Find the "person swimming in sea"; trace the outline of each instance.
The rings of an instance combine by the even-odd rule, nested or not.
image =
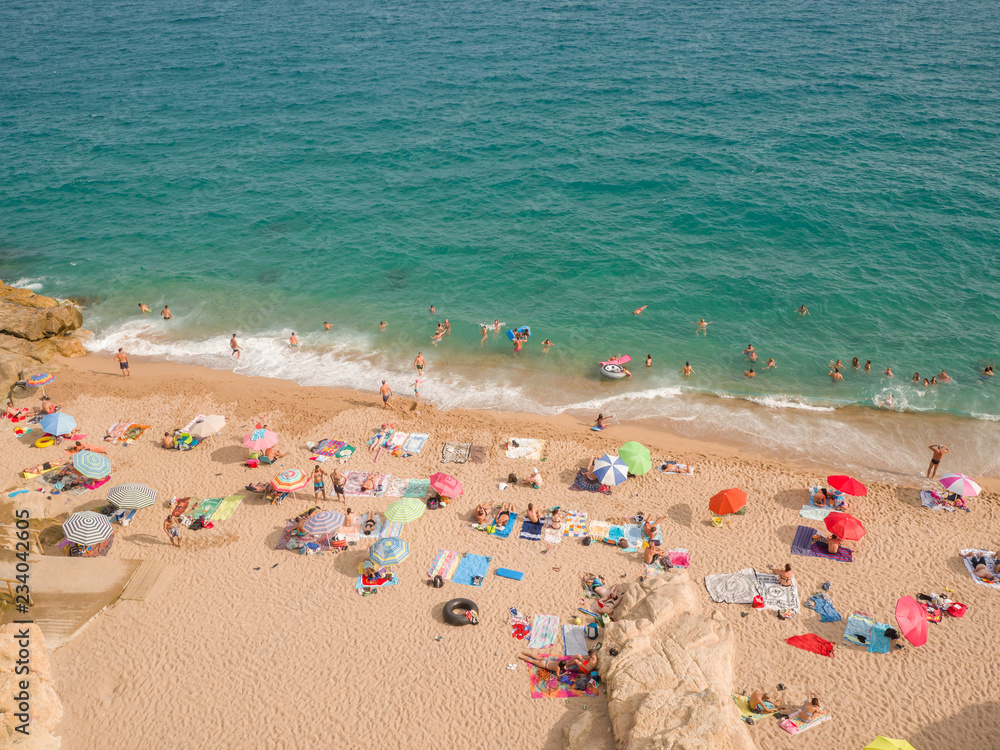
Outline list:
[[[698,331],[696,331],[696,336],[699,331],[705,336],[707,336],[707,326],[713,322],[709,321],[708,322],[702,317],[698,322],[694,323],[698,327]]]
[[[634,310],[632,314],[637,316],[641,316],[644,309],[645,310],[648,306],[649,305],[644,305]]]
[[[686,378],[695,373],[689,362],[686,361],[684,366],[681,371],[682,375]]]

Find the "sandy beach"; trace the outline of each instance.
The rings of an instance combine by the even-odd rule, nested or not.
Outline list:
[[[789,735],[771,718],[747,728],[759,748],[860,748],[878,734],[908,739],[918,750],[948,746],[996,748],[1000,709],[991,695],[995,661],[989,643],[1000,622],[1000,593],[973,583],[958,554],[961,548],[997,548],[997,480],[983,479],[984,494],[969,501],[971,512],[933,512],[921,506],[918,490],[932,485],[915,465],[912,480],[895,486],[874,484],[850,508],[868,530],[849,563],[788,554],[797,525],[823,526],[799,515],[811,485],[824,484],[826,474],[747,455],[730,446],[698,443],[644,427],[620,423],[598,434],[574,418],[477,411],[446,411],[396,398],[397,411],[384,411],[375,392],[338,391],[175,364],[133,360],[131,379],[122,378],[110,357],[65,360],[48,392],[97,444],[110,424],[125,419],[152,426],[131,446],[107,445],[114,471],[111,484],[80,496],[31,494],[3,499],[6,517],[14,502],[55,525],[74,511],[101,507],[109,486],[141,481],[159,491],[159,501],[117,532],[109,558],[165,561],[168,569],[144,601],[118,601],[51,656],[54,680],[65,714],[55,732],[67,750],[94,748],[502,747],[563,748],[565,730],[585,711],[595,717],[593,747],[615,748],[605,695],[574,699],[531,699],[528,667],[516,658],[525,643],[511,638],[508,610],[557,616],[568,625],[583,602],[582,575],[592,571],[611,584],[636,582],[646,572],[638,554],[566,538],[545,555],[543,542],[498,538],[470,528],[475,504],[511,502],[522,515],[528,504],[587,512],[589,520],[618,522],[639,512],[659,518],[664,547],[691,550],[690,576],[704,609],[726,620],[737,640],[732,692],[785,685],[783,698],[797,705],[816,694],[833,716],[803,737]],[[342,468],[420,478],[442,470],[460,479],[466,492],[445,508],[429,511],[403,531],[412,553],[398,568],[399,584],[362,598],[354,587],[367,544],[313,558],[274,548],[288,519],[314,504],[310,489],[276,507],[251,496],[214,529],[182,532],[182,549],[173,549],[161,526],[171,497],[225,497],[287,468],[312,469],[307,442],[326,438],[343,440],[360,448]],[[858,610],[889,624],[899,596],[946,591],[969,607],[966,616],[931,624],[927,645],[876,655],[842,641],[844,622],[823,623],[809,608],[786,620],[746,605],[713,603],[702,583],[704,576],[752,567],[761,572],[790,561],[802,602],[829,582],[829,596],[844,618]],[[611,494],[569,491],[578,468],[631,439],[650,447],[654,461],[670,459],[696,467],[691,477],[649,472],[612,489]],[[64,447],[36,448],[3,420],[0,467],[8,491],[39,486],[18,476],[23,468],[62,457]],[[448,582],[441,590],[426,586],[429,565],[441,549],[492,556],[490,571],[479,589]],[[159,438],[200,414],[224,414],[229,421],[219,437],[187,453],[162,449]],[[408,459],[383,454],[377,465],[364,444],[385,421],[404,431],[430,434],[424,449]],[[241,439],[259,420],[278,433],[286,456],[274,467],[247,468]],[[714,528],[707,505],[713,493],[738,486],[749,494],[748,512]],[[479,605],[480,625],[456,628],[442,622],[442,605],[453,597],[469,597]],[[473,443],[490,449],[485,463],[441,464],[445,442]],[[544,461],[506,458],[503,443],[512,437],[545,439]],[[811,632],[837,644],[833,659],[791,647],[783,639]],[[523,477],[533,465],[541,469],[545,487],[497,489],[511,471]],[[392,497],[348,497],[354,512],[383,511]],[[499,566],[525,572],[521,582],[493,576]],[[60,555],[51,532],[42,534],[48,555]],[[726,720],[741,720],[733,703]]]

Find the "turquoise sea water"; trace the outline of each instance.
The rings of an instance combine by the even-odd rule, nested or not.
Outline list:
[[[8,2],[0,6],[5,41],[0,50],[0,277],[85,302],[95,347],[231,368],[227,337],[235,330],[246,349],[238,371],[371,390],[386,376],[401,395],[411,389],[410,362],[419,349],[429,361],[420,396],[441,404],[553,412],[568,409],[666,421],[679,430],[899,472],[923,458],[925,432],[964,440],[968,472],[998,472],[998,384],[976,375],[985,362],[999,364],[1000,138],[1000,16],[993,2],[636,2],[194,2],[59,4]],[[478,324],[495,320],[533,327],[534,337],[516,359],[505,337],[480,343]],[[655,359],[650,370],[637,361],[631,381],[601,381],[595,363],[616,352]],[[779,367],[747,382],[742,351],[749,342]],[[875,372],[831,384],[828,365],[870,358]],[[907,383],[946,368],[956,382],[927,390]],[[137,315],[139,301],[175,312],[171,323]],[[435,347],[428,336],[445,317],[454,333]],[[922,419],[873,411],[890,392],[897,408]],[[284,342],[294,329],[304,345],[290,357]],[[695,337],[694,320],[712,320],[708,337]],[[686,360],[697,372],[688,382],[677,373]]]

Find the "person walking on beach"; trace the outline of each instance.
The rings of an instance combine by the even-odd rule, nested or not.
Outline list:
[[[180,524],[177,518],[171,514],[167,516],[162,527],[170,540],[171,545],[179,549],[181,548],[181,542],[179,532]]]
[[[418,375],[421,375],[424,368],[425,362],[422,352],[418,352],[413,364],[414,364],[414,368]]]
[[[686,378],[695,373],[689,362],[686,361],[684,366],[681,371],[682,375]]]
[[[391,396],[392,398],[393,393],[390,387],[386,384],[386,380],[382,380],[382,384],[379,390],[380,395],[382,396],[384,407],[392,410],[396,409],[393,405],[389,403]]]
[[[125,378],[130,377],[129,364],[128,358],[121,347],[119,348],[114,358],[114,360],[118,362],[122,373]]]
[[[932,451],[932,457],[926,473],[927,478],[935,478],[938,468],[942,459],[945,454],[950,453],[950,449],[941,444],[934,444],[927,447]]]
[[[325,489],[325,483],[324,479],[327,474],[320,465],[316,465],[312,473],[312,478],[314,490],[314,497],[318,502],[321,494],[323,501],[327,501],[327,495]]]
[[[698,327],[698,331],[696,331],[696,336],[698,332],[701,332],[703,336],[707,336],[707,326],[713,322],[706,322],[704,318],[701,318],[698,322],[694,323]]]
[[[231,339],[230,343],[231,349],[231,357],[235,356],[239,361],[241,353],[241,348],[238,343],[236,337],[236,333],[234,332]]]
[[[173,318],[172,314],[167,305],[165,304],[164,308],[161,311],[161,316],[165,321]]]

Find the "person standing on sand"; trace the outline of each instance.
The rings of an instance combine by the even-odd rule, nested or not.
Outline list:
[[[140,311],[142,314],[149,313],[150,311],[149,307],[146,305],[142,303],[138,303],[139,308],[140,306]]]
[[[234,356],[239,360],[241,355],[241,348],[238,344],[236,337],[236,333],[234,332],[231,339],[230,343],[231,347],[231,357]]]
[[[632,314],[637,316],[641,316],[643,311],[648,307],[648,305],[644,305],[634,310]]]
[[[394,410],[395,408],[389,401],[393,394],[391,388],[386,384],[386,380],[382,380],[382,384],[379,390],[380,395],[382,396],[384,408]]]
[[[424,368],[425,362],[422,352],[419,352],[414,361],[414,368],[417,373],[418,377],[421,375]]]
[[[171,514],[167,516],[162,527],[170,540],[171,545],[179,549],[181,548],[181,542],[179,533],[180,525],[178,519]]]
[[[681,374],[686,378],[695,373],[689,362],[686,361],[684,366],[681,371]]]
[[[703,334],[701,335],[707,336],[707,326],[711,324],[711,322],[706,322],[704,318],[702,318],[694,325],[698,326],[698,331],[696,331],[696,336],[699,331]]]
[[[346,479],[345,475],[339,469],[335,468],[330,475],[332,480],[335,494],[335,497],[346,503],[345,485]]]
[[[324,477],[327,475],[320,465],[316,465],[312,473],[312,478],[314,490],[314,497],[318,502],[321,494],[323,501],[327,501],[327,495],[325,489],[325,484]]]
[[[173,318],[172,314],[167,305],[165,304],[164,308],[161,311],[161,316],[165,321]]]
[[[950,449],[941,444],[934,444],[927,447],[932,451],[932,457],[926,473],[927,478],[935,478],[938,468],[942,459],[945,454],[950,453]]]
[[[119,348],[114,358],[120,365],[120,369],[124,377],[130,377],[129,364],[128,358],[121,347]]]

